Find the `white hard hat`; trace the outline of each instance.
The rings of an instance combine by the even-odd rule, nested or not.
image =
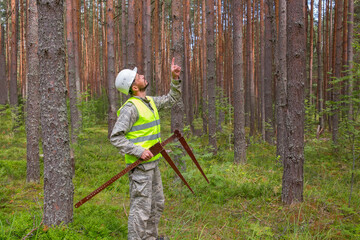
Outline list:
[[[125,69],[119,72],[116,78],[115,83],[116,88],[121,92],[127,95],[129,94],[129,91],[132,84],[134,80],[137,73],[137,69],[136,66],[133,70],[129,69]]]

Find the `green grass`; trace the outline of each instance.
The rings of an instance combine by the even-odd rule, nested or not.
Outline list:
[[[359,188],[360,178],[359,169],[355,173],[355,182],[351,206],[347,207],[350,188],[351,160],[340,157],[332,151],[330,140],[316,140],[310,139],[306,140],[304,172],[305,176],[304,189],[304,202],[288,206],[281,203],[282,169],[275,155],[276,150],[274,146],[255,140],[249,146],[247,152],[248,163],[244,165],[234,165],[232,148],[228,136],[232,128],[223,126],[224,132],[218,134],[219,144],[218,156],[212,156],[209,152],[207,136],[196,137],[186,133],[186,138],[210,181],[208,185],[188,156],[183,157],[187,164],[187,170],[183,174],[196,194],[194,195],[178,180],[174,178],[174,172],[163,160],[160,164],[166,200],[166,207],[160,223],[160,233],[168,236],[172,239],[348,239],[360,239],[360,192]],[[24,125],[13,131],[10,112],[6,110],[0,113],[0,239],[20,239],[41,224],[42,216],[43,194],[43,182],[32,184],[26,184],[26,138]],[[129,209],[128,177],[124,176],[78,209],[74,209],[73,222],[67,225],[49,229],[42,224],[28,239],[127,239],[127,217]],[[85,128],[79,137],[78,144],[74,146],[76,166],[75,176],[73,180],[75,187],[74,204],[126,167],[123,158],[107,139],[107,126],[103,124],[98,125]],[[162,122],[164,140],[170,135],[169,118],[165,117]],[[166,147],[173,150],[170,155],[181,154],[174,143]]]

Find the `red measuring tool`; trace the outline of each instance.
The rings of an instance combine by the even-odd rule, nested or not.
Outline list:
[[[194,195],[193,191],[178,169],[166,151],[163,147],[176,139],[178,139],[197,167],[208,183],[209,181],[198,162],[195,157],[192,151],[182,135],[179,130],[175,130],[173,135],[161,143],[157,143],[149,149],[154,156],[161,153],[162,155],[169,164]],[[75,204],[76,209],[92,198],[111,184],[131,170],[140,164],[140,163],[144,161],[140,157],[139,159],[130,165],[129,165],[124,169],[101,186],[84,198]]]

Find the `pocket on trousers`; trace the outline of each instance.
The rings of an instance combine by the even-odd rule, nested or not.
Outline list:
[[[149,197],[150,195],[150,189],[149,189],[151,185],[149,179],[149,177],[145,175],[138,174],[138,172],[144,173],[143,171],[139,170],[135,171],[134,171],[130,178],[131,184],[131,195],[134,197]]]

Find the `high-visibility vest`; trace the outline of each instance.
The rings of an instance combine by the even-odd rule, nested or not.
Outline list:
[[[128,140],[136,145],[139,145],[146,149],[148,149],[152,146],[158,142],[161,142],[160,129],[160,120],[157,108],[156,107],[154,101],[151,97],[146,97],[150,100],[150,104],[153,110],[152,112],[147,105],[141,100],[134,97],[130,97],[123,106],[127,103],[130,102],[135,105],[138,112],[139,117],[130,130],[125,135]],[[138,158],[132,155],[125,154],[125,158],[126,164],[131,164],[137,160]],[[146,162],[151,162],[157,160],[162,154],[158,154]],[[117,116],[119,117],[122,106],[117,112]]]

